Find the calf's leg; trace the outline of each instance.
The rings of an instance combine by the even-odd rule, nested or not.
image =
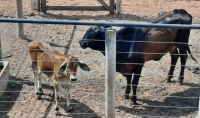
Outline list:
[[[55,110],[55,114],[58,115],[59,115],[59,106],[60,92],[59,94],[60,90],[59,85],[57,81],[53,80],[55,81],[52,83],[54,83],[55,97],[56,103]]]
[[[72,110],[73,109],[70,103],[70,81],[68,81],[67,84],[66,83],[64,88],[65,90],[65,95],[67,108],[68,110]]]
[[[41,75],[42,73],[39,69],[38,71],[38,80],[37,84],[38,82],[39,95],[43,95],[44,94],[42,89],[41,80]]]
[[[33,61],[31,64],[33,75],[34,82],[35,90],[35,94],[38,95],[39,93],[38,80],[38,73],[37,62]]]

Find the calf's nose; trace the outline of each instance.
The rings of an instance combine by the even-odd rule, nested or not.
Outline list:
[[[72,82],[76,82],[77,80],[77,78],[70,78],[71,83]]]

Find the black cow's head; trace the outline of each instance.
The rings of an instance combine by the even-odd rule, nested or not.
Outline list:
[[[97,26],[92,26],[94,27],[90,27],[86,32],[83,37],[79,42],[80,46],[84,49],[89,47],[90,48],[94,50],[103,51],[105,50],[105,28]]]

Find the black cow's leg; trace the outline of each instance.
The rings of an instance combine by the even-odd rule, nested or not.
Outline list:
[[[180,57],[181,65],[181,69],[179,77],[179,84],[183,84],[184,74],[185,66],[188,55],[187,54],[187,50],[186,52],[185,47],[181,47],[180,50]]]
[[[126,77],[127,81],[127,85],[126,86],[124,98],[127,99],[129,99],[130,89],[131,91],[131,85],[132,75],[127,75]]]
[[[134,73],[134,77],[132,81],[133,95],[132,95],[130,104],[133,105],[137,105],[137,102],[136,104],[137,99],[136,94],[139,80],[141,74],[142,66],[137,66],[137,69]]]
[[[171,82],[171,78],[173,77],[173,73],[178,59],[179,55],[177,48],[174,52],[170,53],[171,57],[171,64],[170,69],[168,73],[168,77],[166,81],[169,82]]]

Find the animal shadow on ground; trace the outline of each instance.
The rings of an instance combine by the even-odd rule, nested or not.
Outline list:
[[[64,44],[64,46],[56,44],[57,43],[54,43],[46,42],[50,44],[50,46],[55,47],[66,47]],[[24,37],[21,39],[28,41],[26,42],[30,42],[34,40],[35,39],[26,38],[28,37]]]
[[[38,13],[40,14],[35,14],[45,18],[55,18],[63,20],[89,20],[87,19],[102,20],[106,21],[115,20],[124,20],[139,21],[148,22],[146,21],[150,21],[154,18],[148,17],[150,18],[146,18],[135,15],[129,14],[113,15],[108,14],[106,15],[97,15],[93,16],[89,15],[74,15],[70,16],[61,14],[45,13],[42,14]]]
[[[70,102],[73,108],[72,110],[68,110],[66,105],[65,102],[65,98],[63,97],[61,97],[59,104],[60,109],[62,109],[64,109],[60,111],[59,117],[60,116],[68,117],[79,118],[100,118],[95,112],[86,105],[83,103],[79,101],[74,99],[70,99]],[[50,102],[50,103],[47,107],[45,113],[43,117],[45,118],[48,117],[48,116],[52,110],[51,111],[52,107],[54,110],[55,106],[55,94],[49,93],[50,94],[43,93],[46,95],[43,95],[43,96],[48,95],[46,96],[50,96],[50,98],[43,98],[43,97],[41,98],[42,102],[44,100]],[[53,86],[52,89],[53,91]],[[54,115],[56,116],[55,113]],[[43,88],[45,88],[44,86]],[[64,114],[63,111],[64,110]]]
[[[13,76],[10,76],[10,80],[8,82],[7,88],[5,90],[3,94],[0,99],[1,99],[0,102],[0,117],[3,118],[8,118],[9,116],[7,115],[8,113],[11,109],[15,103],[15,102],[17,99],[22,89],[23,86],[24,85],[16,81],[20,80],[20,81],[22,80]]]
[[[68,110],[65,104],[61,104],[60,105],[61,109],[62,107],[66,113],[64,114],[62,114],[62,110],[60,116],[70,117],[75,118],[99,118],[101,117],[97,115],[93,110],[83,103],[79,101],[74,99],[70,99],[71,104],[73,108],[73,110],[68,111]],[[63,103],[64,103],[64,99],[62,99]]]
[[[148,105],[142,105],[143,109],[139,108],[137,108],[137,106],[130,108],[122,106],[118,106],[117,109],[124,111],[130,114],[136,115],[149,116],[164,116],[177,117],[186,116],[190,113],[192,112],[196,112],[198,109],[199,95],[200,91],[199,84],[187,83],[183,84],[186,85],[190,87],[190,88],[182,92],[177,92],[173,94],[172,94],[168,97],[165,98],[162,102],[154,101],[143,99],[139,99],[137,100],[143,103],[145,103]]]
[[[73,110],[69,111],[68,110],[65,103],[65,98],[63,97],[61,97],[59,104],[60,108],[63,109],[65,113],[62,113],[62,110],[60,112],[60,116],[64,116],[78,118],[100,118],[95,112],[86,105],[85,104],[78,101],[79,100],[70,99],[71,104],[73,108]],[[47,89],[51,91],[52,92],[47,92],[46,94],[44,90],[44,96],[43,94],[40,100],[41,101],[48,101],[49,103],[47,107],[45,112],[43,113],[45,113],[43,117],[45,118],[48,117],[49,113],[50,115],[53,107],[54,110],[55,106],[55,95],[53,91],[54,91],[54,87],[51,85],[42,83],[42,88],[43,90]],[[29,85],[30,86],[34,86],[34,85],[33,81],[28,81],[28,82],[26,81],[31,79],[28,77],[27,77],[25,82],[23,82],[23,80],[19,79],[18,80],[18,81],[22,81],[22,85],[23,84]],[[45,96],[49,96],[50,97],[45,97]]]

